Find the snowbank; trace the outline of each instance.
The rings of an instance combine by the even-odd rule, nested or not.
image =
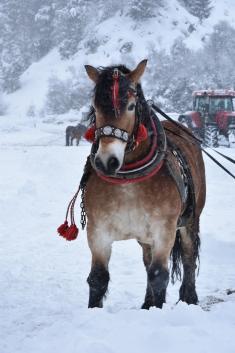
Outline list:
[[[50,353],[54,351],[66,353],[127,353],[131,352],[144,353],[158,352],[163,353],[181,352],[204,353],[234,353],[235,349],[234,335],[235,319],[235,294],[227,295],[226,288],[234,289],[235,277],[235,268],[234,181],[206,158],[208,189],[207,203],[203,215],[201,225],[202,251],[201,256],[201,268],[197,283],[200,306],[188,306],[183,303],[177,304],[179,284],[168,288],[167,303],[162,310],[154,309],[147,311],[140,310],[145,291],[146,277],[140,249],[135,241],[126,241],[115,244],[110,265],[111,280],[108,297],[102,310],[87,310],[88,290],[86,280],[90,267],[90,255],[84,230],[75,242],[67,243],[56,234],[56,227],[63,221],[65,209],[68,201],[77,187],[90,146],[84,144],[78,147],[45,146],[37,147],[22,146],[20,141],[19,145],[1,146],[0,155],[0,163],[4,171],[0,176],[1,193],[0,198],[1,218],[0,229],[1,251],[0,258],[1,273],[0,282],[1,299],[0,308],[0,353]],[[235,149],[225,151],[235,158]],[[76,212],[79,222],[79,208]]]

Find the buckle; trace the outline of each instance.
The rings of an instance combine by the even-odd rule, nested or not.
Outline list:
[[[119,75],[119,71],[116,67],[113,72],[113,77],[114,79],[118,79]]]

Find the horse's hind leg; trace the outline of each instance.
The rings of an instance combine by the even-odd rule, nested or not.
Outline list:
[[[183,264],[183,271],[184,269],[183,277],[183,281],[179,293],[179,299],[189,304],[198,304],[198,299],[196,291],[195,280],[195,274],[197,266],[196,264],[198,256],[200,241],[198,233],[199,233],[199,220],[195,220],[193,224],[188,225],[187,227],[181,228],[180,232],[181,244],[181,256]]]
[[[97,241],[94,241],[88,237],[88,241],[92,254],[92,261],[91,270],[89,275],[87,281],[89,285],[89,302],[88,307],[91,308],[96,307],[103,308],[103,299],[105,295],[108,288],[109,278],[108,264],[110,259],[111,253],[111,243],[98,238]]]
[[[151,263],[152,259],[152,250],[150,245],[144,244],[139,242],[140,246],[141,245],[143,252],[143,260],[147,273]],[[152,306],[154,306],[154,299],[152,290],[148,278],[147,280],[147,287],[146,291],[145,300],[142,306],[142,309],[148,309]]]

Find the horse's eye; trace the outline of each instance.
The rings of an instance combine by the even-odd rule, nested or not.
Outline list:
[[[135,107],[135,104],[133,103],[128,106],[128,111],[132,111]]]

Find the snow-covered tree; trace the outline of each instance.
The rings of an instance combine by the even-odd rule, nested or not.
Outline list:
[[[92,10],[96,11],[95,10],[95,4],[90,0],[69,0],[63,7],[59,7],[56,9],[54,23],[54,32],[53,32],[56,43],[59,47],[59,50],[63,58],[68,58],[76,52],[80,41],[83,38],[84,32],[88,23],[91,19],[93,14]]]
[[[208,18],[210,15],[212,8],[211,4],[211,0],[192,0],[194,1],[188,0],[181,0],[185,6],[188,11],[193,15],[199,18],[202,23],[202,20]]]
[[[54,45],[52,33],[53,33],[53,24],[55,12],[55,7],[53,3],[49,0],[44,0],[42,4],[35,15],[34,20],[34,28],[35,26],[34,34],[35,32],[34,39],[34,49],[36,60],[44,56]]]
[[[7,107],[5,102],[4,101],[3,97],[3,93],[1,89],[0,90],[0,117],[2,114],[3,116],[6,111]]]
[[[128,4],[129,8],[128,14],[135,20],[139,21],[141,20],[145,20],[156,16],[156,10],[163,6],[163,0],[129,0]]]

